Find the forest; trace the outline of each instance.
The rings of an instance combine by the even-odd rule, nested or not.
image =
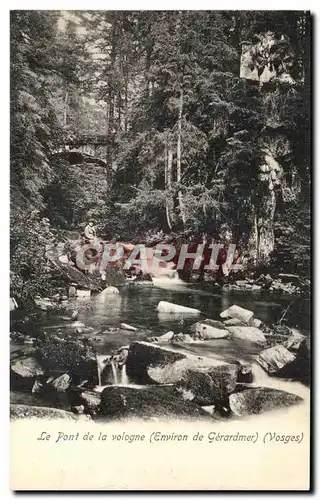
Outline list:
[[[311,122],[311,14],[303,11],[73,11],[11,11],[10,238],[10,419],[30,418],[128,422],[133,417],[158,423],[175,419],[214,424],[233,422],[238,427],[242,416],[249,427],[268,411],[268,433],[281,428],[303,437],[309,434],[312,329],[310,324]],[[159,245],[176,251],[171,261],[152,267]],[[214,270],[206,267],[209,248],[220,245]],[[185,249],[194,254],[199,244],[205,248],[200,258],[181,258]],[[285,468],[290,486],[299,467]],[[145,269],[134,261],[138,253],[147,265]],[[232,262],[227,261],[228,248],[235,246]],[[79,256],[90,261],[83,268]]]
[[[110,240],[115,237],[125,242],[173,241],[182,238],[196,239],[204,235],[216,242],[232,241],[258,268],[308,277],[310,272],[310,183],[311,179],[310,124],[311,108],[310,41],[311,21],[309,12],[297,11],[42,11],[11,11],[11,42],[10,199],[11,296],[22,302],[39,295],[47,295],[54,285],[53,270],[45,256],[48,242],[64,231],[80,231],[89,220],[93,220],[99,234]],[[94,148],[97,162],[71,162],[66,152],[76,144]]]

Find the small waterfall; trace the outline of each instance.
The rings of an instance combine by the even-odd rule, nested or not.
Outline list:
[[[97,367],[98,380],[98,384],[97,388],[103,388],[107,384],[117,385],[118,384],[125,385],[129,385],[129,380],[126,373],[126,363],[119,365],[119,359],[117,356],[103,355],[96,355]]]
[[[271,388],[291,393],[301,397],[306,401],[308,401],[310,397],[310,389],[300,382],[298,381],[283,379],[269,376],[258,363],[252,363],[252,368],[254,379],[255,386],[259,386]]]
[[[98,379],[98,387],[101,387],[102,386],[101,377],[101,371],[99,367],[99,365],[97,365]]]
[[[107,363],[109,362],[111,357],[109,356],[104,355],[100,355],[96,354],[97,369],[98,379],[98,387],[102,387],[102,374],[105,368]]]
[[[121,378],[120,383],[123,385],[129,385],[129,380],[126,371],[126,366],[124,363],[121,368]]]
[[[175,285],[185,285],[186,283],[182,280],[180,279],[178,274],[177,271],[171,271],[169,275],[163,273],[157,276],[156,277],[153,273],[152,276],[152,280],[154,284],[155,285],[161,287],[161,286],[165,287],[168,286],[171,288]]]
[[[111,358],[110,362],[112,371],[113,379],[113,384],[118,384],[118,369],[117,371],[118,366],[117,362]]]

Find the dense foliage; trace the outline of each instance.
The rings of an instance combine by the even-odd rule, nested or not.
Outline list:
[[[310,16],[304,12],[256,11],[141,11],[137,12],[85,11],[69,13],[54,11],[12,11],[11,16],[11,224],[12,292],[17,297],[28,295],[41,292],[48,275],[43,274],[45,241],[41,219],[46,215],[53,226],[76,229],[89,217],[94,217],[99,228],[105,234],[118,234],[124,239],[138,239],[154,233],[184,235],[206,234],[216,241],[230,237],[243,251],[252,253],[256,259],[308,274],[310,161],[309,146],[310,54]],[[103,137],[105,167],[86,164],[71,166],[55,154],[61,145],[80,136]],[[242,48],[249,43],[252,68],[258,75],[258,81],[242,78],[240,65]],[[269,52],[261,50],[266,32],[273,32],[276,41]],[[274,72],[270,82],[262,83],[265,70]]]

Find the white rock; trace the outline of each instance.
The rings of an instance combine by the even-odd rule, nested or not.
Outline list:
[[[176,304],[164,301],[160,301],[156,309],[158,312],[167,313],[176,313],[195,314],[200,314],[200,310],[183,306]]]
[[[216,339],[225,338],[229,336],[229,331],[226,329],[218,328],[205,323],[199,322],[196,325],[196,336],[203,340]]]
[[[107,287],[102,291],[100,295],[111,294],[118,294],[120,293],[118,289],[119,288],[117,288],[113,286],[109,286]]]
[[[295,360],[296,356],[283,346],[281,345],[276,345],[272,347],[267,349],[266,349],[259,353],[257,360],[258,362],[266,372],[272,375],[277,374],[280,370],[284,369],[288,365],[289,365]]]
[[[137,328],[125,323],[121,323],[120,327],[123,329],[130,331],[135,331],[139,330]]]
[[[89,290],[80,290],[78,289],[76,293],[77,293],[77,297],[81,298],[84,297],[90,297],[91,293],[91,291]]]
[[[172,331],[170,331],[158,337],[157,338],[158,342],[163,342],[161,341],[167,342],[171,340],[172,340],[173,336],[174,336],[174,332]]]
[[[250,321],[249,325],[257,328],[261,327],[262,321],[257,318],[252,318]],[[232,326],[231,324],[230,326]]]
[[[233,305],[227,309],[220,314],[220,317],[224,319],[232,318],[236,318],[246,323],[248,323],[253,316],[254,314],[252,311],[248,310],[236,305]]]
[[[253,342],[266,342],[266,339],[262,331],[255,327],[243,326],[230,326],[232,327],[227,327],[230,333],[232,338],[236,339],[247,340]]]
[[[28,357],[15,362],[11,367],[11,370],[17,375],[24,378],[32,378],[44,375],[44,370],[35,358],[31,357]]]
[[[298,330],[294,328],[291,328],[291,334],[288,339],[286,344],[286,348],[290,350],[297,351],[300,347],[301,344],[307,337],[304,335]]]

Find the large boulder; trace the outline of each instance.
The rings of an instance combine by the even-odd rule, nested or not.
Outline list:
[[[10,404],[10,419],[20,419],[24,418],[31,419],[59,420],[61,419],[68,420],[79,420],[81,417],[81,420],[85,419],[85,421],[88,417],[81,416],[76,416],[71,412],[60,409],[45,407],[32,406],[20,404]]]
[[[148,377],[153,383],[166,384],[175,384],[181,382],[184,378],[186,372],[191,369],[195,371],[200,371],[209,369],[216,366],[220,367],[220,366],[228,364],[221,361],[217,361],[210,358],[205,358],[189,355],[184,359],[163,365],[152,365],[147,368],[147,373]]]
[[[209,405],[214,404],[218,410],[228,406],[228,397],[235,389],[239,376],[240,368],[238,364],[224,364],[206,368],[191,369],[186,372],[182,380],[179,384],[179,387],[191,392],[194,401],[201,405]]]
[[[220,314],[220,317],[223,319],[235,318],[240,320],[245,323],[248,323],[253,316],[254,314],[252,311],[248,310],[236,305],[233,305],[227,309]]]
[[[310,381],[310,366],[311,362],[310,355],[310,338],[308,337],[302,341],[298,349],[295,361],[295,369],[294,373],[296,378],[309,385]]]
[[[230,333],[230,336],[234,339],[236,339],[248,341],[256,343],[262,343],[262,344],[266,342],[266,338],[263,332],[257,328],[256,327],[242,326],[228,326],[227,328]]]
[[[23,378],[34,378],[45,374],[43,367],[39,363],[34,357],[28,357],[17,361],[11,365],[12,372],[19,376]]]
[[[299,396],[271,388],[261,387],[259,388],[250,388],[230,395],[229,400],[230,409],[236,416],[242,416],[254,414],[258,414],[263,412],[272,410],[276,408],[287,407],[301,402],[303,400]]]
[[[148,386],[141,388],[118,386],[109,386],[104,389],[101,395],[101,400],[100,415],[110,418],[130,418],[134,417],[147,419],[151,417],[170,419],[177,418],[185,418],[200,419],[198,418],[210,419],[207,413],[194,403],[184,399],[174,387],[152,387]]]
[[[50,387],[52,387],[55,391],[60,392],[65,392],[70,388],[71,384],[71,376],[68,374],[62,374],[49,382]]]
[[[300,333],[298,329],[292,328],[291,330],[291,334],[285,344],[285,347],[290,350],[296,352],[298,351],[302,343],[302,342],[306,340],[306,336]]]
[[[45,370],[34,356],[30,356],[23,359],[16,360],[11,366],[10,381],[12,388],[21,388],[23,387],[31,389],[33,386],[37,377],[41,377],[45,374]]]
[[[178,314],[200,314],[200,310],[183,306],[165,301],[160,301],[158,304],[157,309],[156,307],[157,312],[163,313]]]
[[[169,348],[141,341],[137,341],[130,344],[126,365],[127,374],[129,378],[138,382],[161,383],[175,383],[180,381],[188,369],[206,368],[227,363],[210,358],[201,357],[191,354],[185,354]]]
[[[164,384],[175,384],[184,394],[188,394],[188,398],[202,405],[214,404],[218,407],[228,406],[228,395],[235,390],[237,382],[247,381],[248,375],[248,366],[243,366],[239,363],[229,363],[211,358],[177,352],[173,350],[144,342],[135,342],[130,345],[127,361],[127,373],[129,378],[141,382]]]
[[[57,268],[59,272],[63,277],[70,285],[75,283],[79,286],[85,290],[97,291],[101,289],[101,280],[90,276],[82,271],[75,267],[73,262],[69,260],[68,256],[64,255],[64,257],[61,262],[62,256],[59,249],[56,245],[52,245],[47,247],[46,254],[46,258]]]
[[[93,383],[97,384],[97,368],[96,359],[92,348],[82,340],[71,338],[60,338],[54,335],[47,335],[41,343],[38,352],[42,365],[51,373],[60,374],[69,373],[75,381],[88,380],[92,380]]]
[[[257,361],[262,367],[269,375],[284,376],[293,376],[293,370],[294,366],[293,363],[297,357],[282,345],[279,344],[264,350],[259,353],[257,357]]]
[[[229,331],[225,328],[224,324],[218,321],[210,320],[206,320],[202,321],[196,323],[192,328],[195,337],[202,340],[206,340],[226,338],[229,337]]]
[[[147,342],[138,341],[130,343],[130,345],[126,362],[127,375],[134,380],[139,381],[150,381],[148,374],[148,368],[151,366],[165,366],[179,360],[185,359],[186,355],[168,348],[163,347]]]

